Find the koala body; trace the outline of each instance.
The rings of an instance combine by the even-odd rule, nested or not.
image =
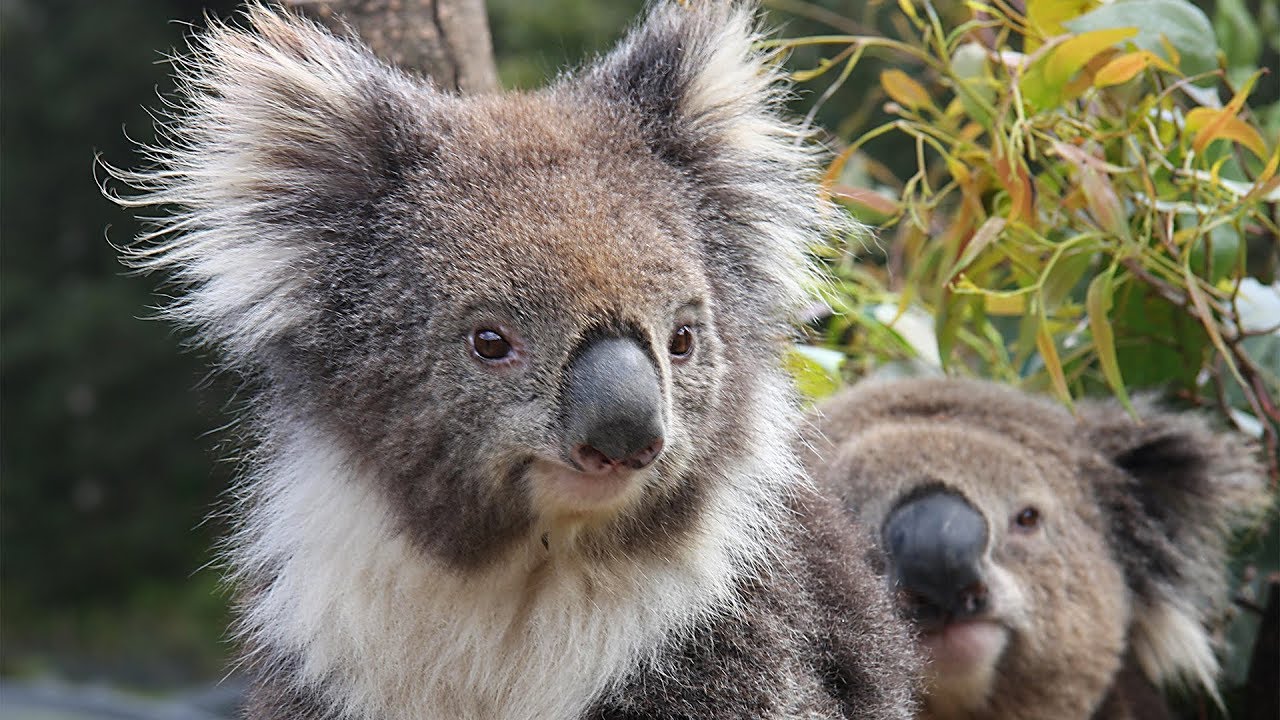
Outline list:
[[[957,718],[1140,718],[1164,716],[1161,688],[1178,679],[1214,692],[1217,663],[1209,627],[1226,599],[1226,548],[1231,528],[1257,516],[1266,505],[1262,470],[1245,441],[1211,431],[1199,416],[1162,411],[1145,401],[1139,403],[1140,423],[1113,402],[1086,402],[1074,414],[1053,402],[992,383],[943,379],[863,382],[820,405],[813,423],[830,440],[815,439],[807,462],[820,486],[839,496],[852,517],[880,531],[886,574],[905,613],[915,622],[927,661],[923,717],[938,720]]]
[[[909,716],[914,658],[879,579],[862,562],[864,544],[833,503],[810,490],[793,447],[798,412],[779,360],[790,312],[801,301],[802,246],[839,220],[817,200],[813,154],[778,112],[776,78],[755,49],[750,8],[722,3],[660,3],[612,54],[541,92],[458,98],[392,69],[358,46],[297,18],[252,6],[247,30],[215,25],[179,63],[182,92],[149,171],[115,173],[139,192],[123,204],[162,207],[167,215],[126,254],[135,267],[168,273],[180,290],[167,314],[196,330],[253,389],[247,417],[256,447],[237,493],[229,559],[240,594],[238,632],[254,682],[250,718],[903,718]]]

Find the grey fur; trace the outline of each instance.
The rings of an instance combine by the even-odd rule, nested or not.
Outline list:
[[[183,93],[152,171],[116,174],[143,193],[122,203],[180,208],[125,254],[142,270],[167,272],[181,291],[170,311],[257,387],[250,413],[260,446],[241,490],[230,560],[243,595],[240,630],[257,683],[250,718],[526,717],[571,712],[599,718],[908,717],[914,666],[904,631],[863,561],[864,542],[809,492],[791,448],[796,411],[779,360],[789,312],[801,302],[803,244],[841,223],[817,198],[813,155],[776,111],[780,86],[752,44],[751,8],[733,3],[658,4],[613,54],[542,92],[471,98],[452,97],[380,64],[368,51],[300,19],[253,6],[248,30],[215,25],[179,66]],[[601,337],[627,338],[642,346],[662,387],[666,447],[617,505],[564,513],[550,490],[565,474],[565,369],[584,346]],[[487,367],[467,350],[476,328],[499,329],[517,351],[512,362]],[[683,324],[697,329],[695,352],[678,366],[666,355],[668,336]],[[540,672],[567,663],[517,702],[508,696],[530,679],[502,674],[505,667]],[[592,616],[624,617],[614,629]],[[477,621],[447,630],[470,611]]]

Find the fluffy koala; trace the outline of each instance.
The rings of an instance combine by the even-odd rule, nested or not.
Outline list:
[[[249,718],[379,718],[910,718],[914,664],[907,632],[837,505],[810,490],[793,447],[798,413],[779,360],[790,312],[801,302],[802,246],[839,220],[817,199],[814,156],[779,112],[777,79],[757,50],[749,6],[660,1],[612,54],[541,92],[459,98],[385,66],[363,48],[295,17],[253,5],[246,29],[215,24],[178,63],[181,91],[150,170],[115,173],[136,190],[123,204],[162,208],[155,229],[125,251],[129,264],[168,275],[177,287],[168,315],[193,329],[254,389],[247,416],[257,444],[235,499],[229,560],[240,595],[238,632],[254,682]]]
[[[1178,679],[1214,692],[1217,664],[1209,626],[1225,600],[1226,547],[1230,529],[1258,515],[1264,506],[1263,473],[1247,443],[1231,435],[1214,433],[1198,415],[1162,411],[1145,401],[1139,404],[1140,423],[1115,403],[1082,403],[1075,415],[1054,402],[991,383],[942,379],[863,382],[830,399],[815,412],[814,424],[829,440],[813,440],[807,461],[819,485],[838,495],[853,517],[880,531],[885,572],[928,657],[923,717],[938,720],[958,718],[1130,718],[1163,716],[1160,688]]]

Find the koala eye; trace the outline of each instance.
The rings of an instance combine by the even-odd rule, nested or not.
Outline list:
[[[1024,532],[1034,531],[1039,525],[1041,520],[1041,515],[1039,510],[1032,506],[1028,506],[1019,511],[1013,518],[1014,529]]]
[[[681,325],[672,334],[669,343],[669,351],[672,357],[678,361],[683,360],[688,358],[692,352],[694,344],[694,329],[688,325]]]
[[[471,336],[471,342],[473,353],[478,357],[484,360],[494,361],[506,359],[511,355],[513,348],[509,341],[496,331],[485,328],[474,330]]]

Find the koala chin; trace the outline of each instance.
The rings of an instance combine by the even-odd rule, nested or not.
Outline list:
[[[252,4],[241,27],[216,23],[176,59],[180,89],[147,171],[110,171],[129,188],[119,201],[161,216],[126,252],[126,263],[170,278],[175,299],[166,311],[247,381],[250,453],[230,514],[238,522],[227,553],[239,597],[237,633],[254,686],[248,717],[320,719],[775,718],[910,718],[916,665],[907,629],[864,557],[867,545],[833,502],[814,492],[794,451],[799,415],[781,360],[793,310],[803,303],[805,245],[823,233],[848,230],[819,196],[816,154],[778,110],[782,91],[771,63],[756,50],[752,7],[737,2],[658,2],[613,52],[540,92],[457,97],[380,63],[364,48],[294,16]]]
[[[1263,469],[1244,439],[1211,430],[1201,416],[1162,410],[1146,399],[1138,402],[1139,422],[1114,402],[1084,402],[1072,413],[1053,402],[988,382],[929,379],[862,383],[834,397],[815,410],[814,429],[826,437],[814,439],[807,462],[820,487],[841,498],[851,518],[880,530],[883,570],[898,599],[900,611],[914,623],[927,662],[922,718],[1011,720],[1041,718],[1116,720],[1168,717],[1161,689],[1181,683],[1214,695],[1218,666],[1212,637],[1226,598],[1227,544],[1233,530],[1257,519],[1267,506]]]

